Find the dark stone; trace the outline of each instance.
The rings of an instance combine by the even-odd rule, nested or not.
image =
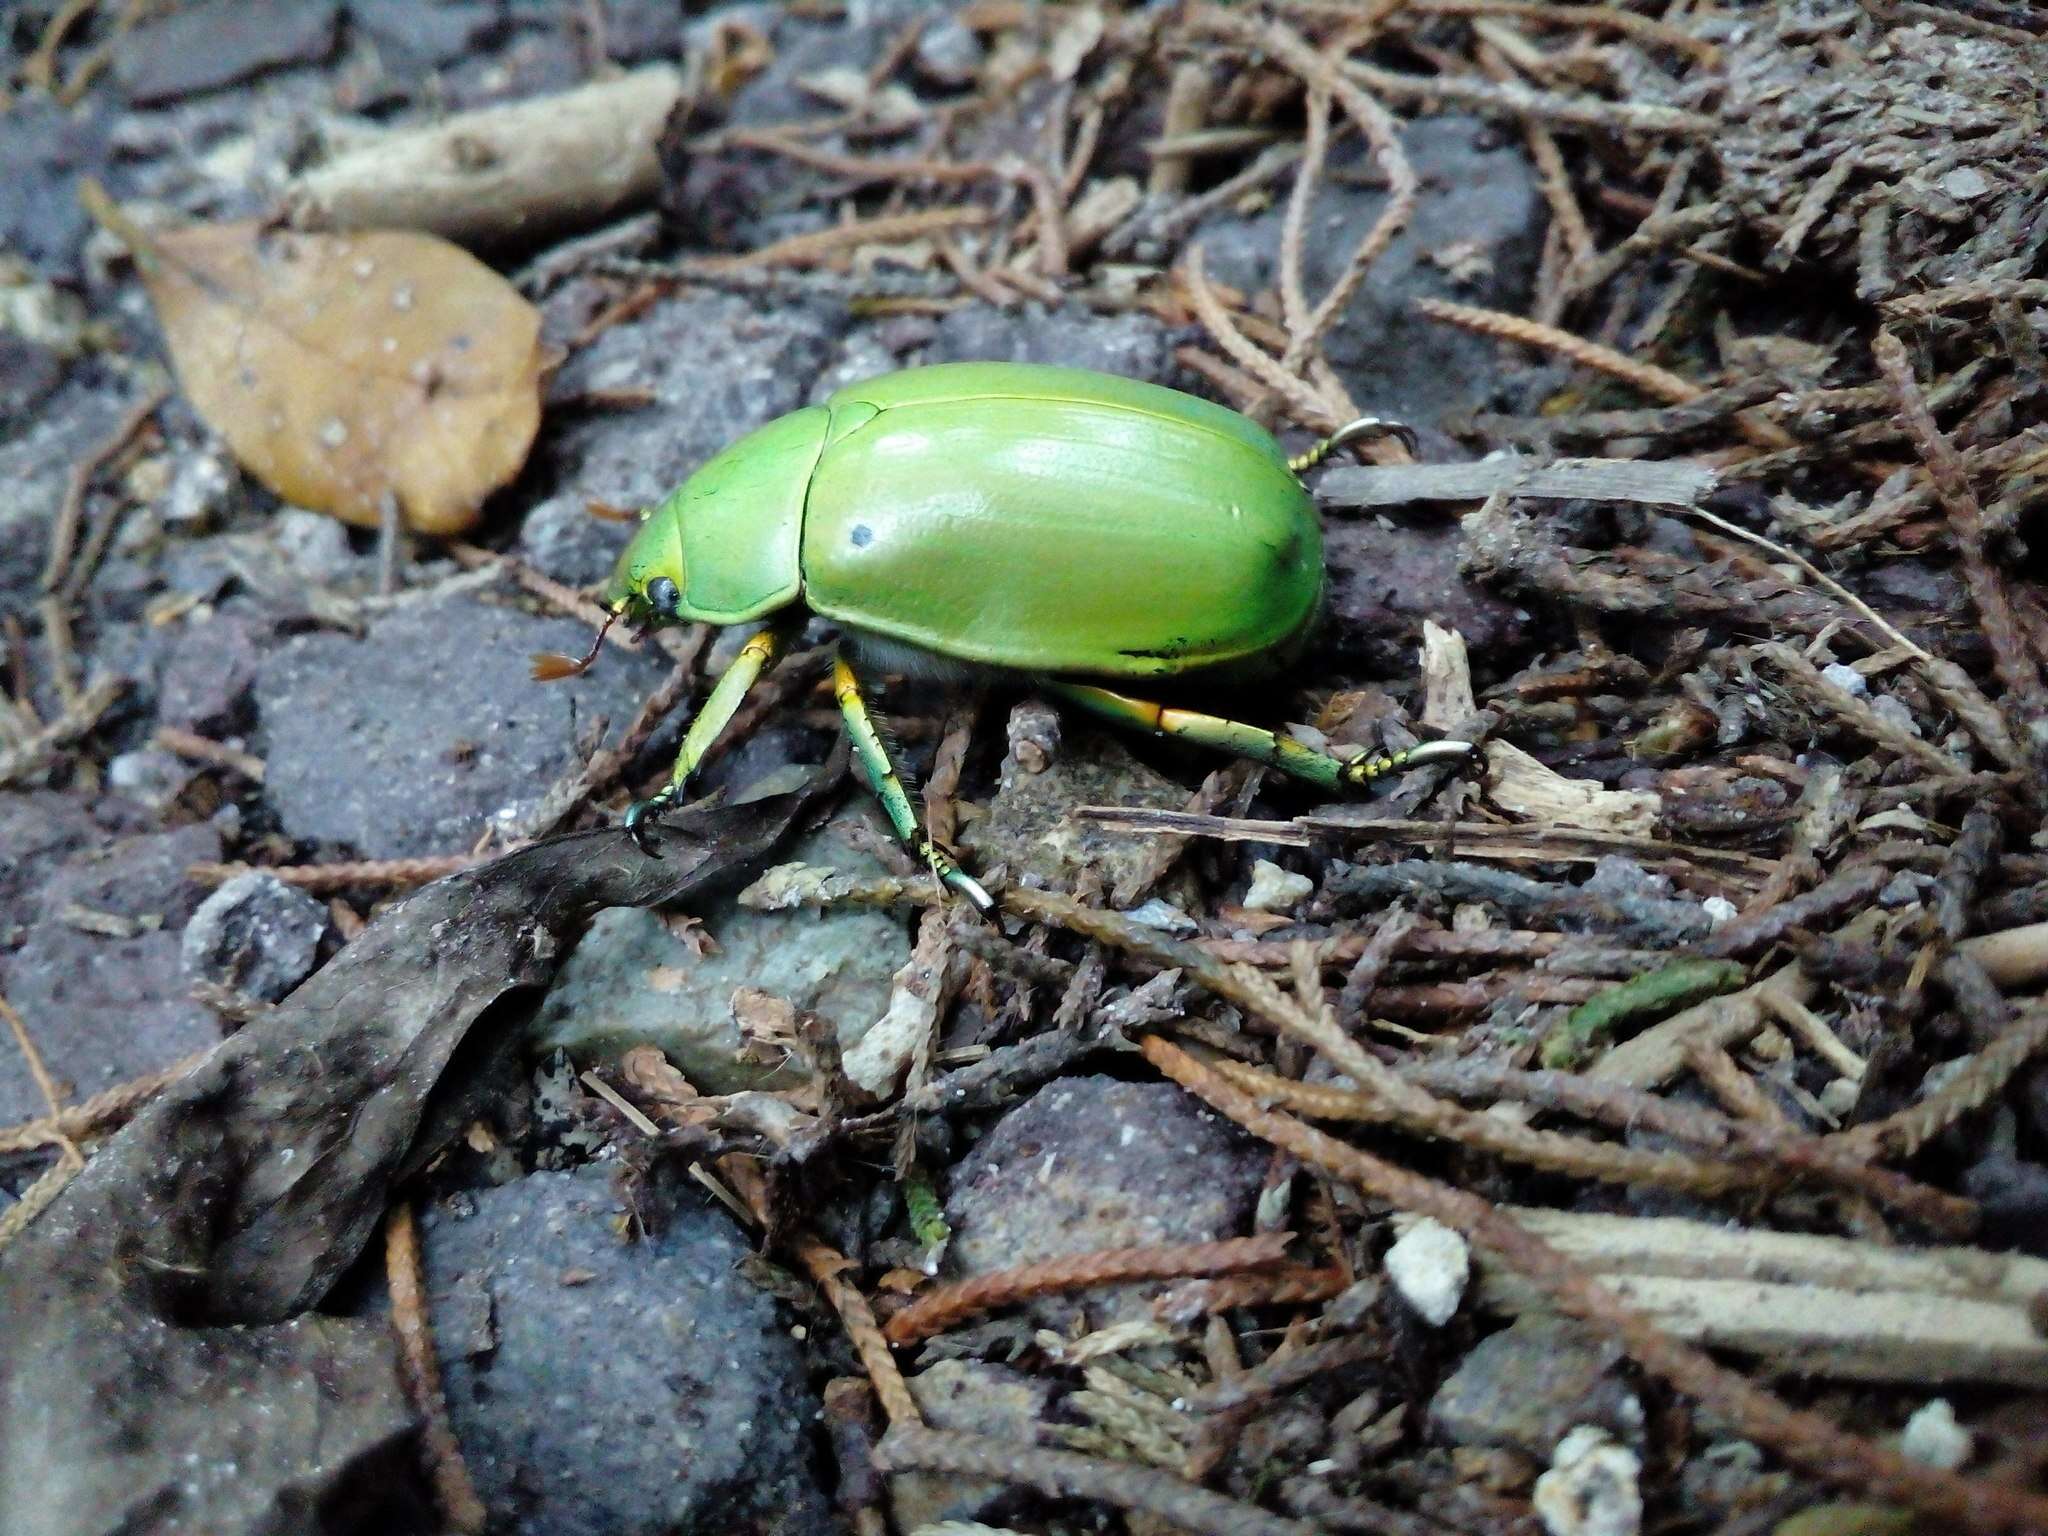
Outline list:
[[[51,791],[0,792],[0,951],[18,944],[29,917],[23,906],[56,866],[75,849],[95,839],[95,825],[77,801]]]
[[[376,621],[361,641],[330,632],[296,637],[260,662],[256,687],[261,751],[267,766],[264,794],[287,832],[297,838],[346,846],[371,859],[457,852],[473,844],[488,823],[506,824],[531,811],[556,778],[574,763],[579,726],[601,716],[621,730],[660,674],[649,658],[612,651],[590,675],[569,684],[539,685],[528,672],[532,652],[582,652],[590,637],[584,626],[459,599],[403,609]]]
[[[349,15],[356,32],[374,42],[388,65],[439,68],[489,50],[503,37],[507,24],[503,5],[497,0],[435,0],[435,4],[415,0],[349,0]]]
[[[125,405],[119,397],[80,382],[60,387],[18,434],[0,437],[0,613],[28,617],[39,594],[39,580],[47,556],[50,522],[63,499],[71,467],[109,433]]]
[[[1437,1437],[1454,1445],[1513,1448],[1545,1460],[1568,1431],[1581,1423],[1602,1426],[1626,1442],[1641,1439],[1643,1407],[1622,1376],[1619,1348],[1575,1322],[1532,1314],[1479,1342],[1438,1390],[1429,1405],[1430,1423]]]
[[[455,1432],[496,1531],[526,1536],[625,1536],[643,1532],[822,1533],[838,1529],[808,1465],[808,1436],[819,1407],[805,1384],[802,1361],[771,1299],[738,1273],[751,1247],[724,1211],[690,1198],[656,1234],[631,1243],[620,1239],[609,1170],[595,1166],[570,1174],[543,1173],[464,1198],[475,1214],[428,1213],[424,1245],[434,1315],[470,1316],[469,1327],[435,1330]]]
[[[961,361],[1000,361],[1087,368],[1169,386],[1180,382],[1171,335],[1158,321],[1135,311],[1102,317],[1079,307],[1048,311],[1038,304],[1007,312],[983,305],[970,305],[946,315],[937,326],[925,360],[930,363]]]
[[[1963,1192],[1980,1203],[1981,1217],[1978,1241],[1993,1249],[2015,1249],[2048,1257],[2048,1167],[2003,1153],[1992,1153],[1964,1171]]]
[[[1361,517],[1326,517],[1324,531],[1327,578],[1323,642],[1347,661],[1354,661],[1380,676],[1412,677],[1424,619],[1457,630],[1466,640],[1476,671],[1484,675],[1488,657],[1518,657],[1530,640],[1533,619],[1527,610],[1469,579],[1459,569],[1460,534],[1456,523],[1444,518],[1429,522]]]
[[[966,1277],[1062,1255],[1144,1244],[1212,1241],[1247,1234],[1268,1158],[1258,1145],[1169,1083],[1127,1083],[1099,1075],[1056,1080],[1006,1115],[953,1169],[945,1211],[956,1235],[948,1259],[959,1276]],[[1090,1290],[1084,1297],[1047,1297],[1031,1304],[1030,1313],[1044,1326],[1064,1331],[1083,1309],[1094,1326],[1148,1316],[1158,1284]]]
[[[250,872],[225,883],[198,907],[182,933],[181,952],[186,971],[197,978],[219,983],[266,1002],[279,1002],[312,971],[329,920],[326,908],[313,897],[263,872]]]
[[[594,413],[569,423],[557,439],[560,482],[581,494],[625,506],[645,506],[661,499],[707,459],[756,427],[803,405],[809,383],[827,363],[845,318],[837,311],[785,300],[768,306],[729,295],[703,294],[668,299],[633,324],[613,327],[565,364],[559,386],[564,391],[622,387],[649,388],[657,398],[647,409]],[[622,547],[630,530],[612,529],[612,548]]]
[[[520,554],[535,567],[563,584],[582,588],[609,576],[627,530],[590,514],[585,496],[569,491],[540,502],[526,517],[520,529]]]
[[[1521,146],[1474,118],[1446,114],[1401,122],[1402,144],[1424,186],[1413,217],[1372,266],[1325,343],[1328,357],[1363,409],[1420,424],[1433,423],[1452,409],[1485,404],[1500,370],[1497,342],[1434,322],[1413,310],[1413,300],[1424,295],[1524,313],[1547,220],[1536,174]],[[1304,243],[1304,282],[1312,303],[1328,290],[1386,203],[1383,191],[1348,185],[1338,177],[1361,166],[1359,150],[1332,155],[1332,174],[1320,189]],[[1197,231],[1211,277],[1252,292],[1273,286],[1286,207],[1282,200],[1252,220],[1226,214],[1210,219]]]
[[[37,899],[38,917],[4,971],[7,996],[24,1018],[50,1070],[78,1100],[163,1067],[218,1041],[220,1031],[211,1013],[191,1000],[181,961],[179,932],[205,892],[186,875],[189,864],[220,858],[219,836],[208,826],[191,826],[171,832],[142,835],[70,859],[45,882]],[[0,1052],[0,1124],[40,1115],[46,1107],[18,1052]],[[60,914],[73,905],[133,929],[125,937],[86,931]]]
[[[0,177],[0,247],[18,254],[45,278],[75,272],[80,250],[93,225],[76,199],[79,179],[89,174],[106,180],[109,156],[107,119],[100,108],[67,109],[33,96],[12,100],[5,115],[8,156],[7,176]]]
[[[251,699],[262,647],[270,640],[270,627],[249,615],[217,614],[207,620],[180,628],[166,656],[158,692],[159,724],[188,728],[205,735],[222,736],[249,728]]]
[[[112,72],[131,104],[154,105],[221,88],[286,65],[322,63],[334,49],[340,0],[206,0],[203,4],[182,8],[134,29],[116,45]]]
[[[65,362],[52,349],[9,332],[0,332],[0,433],[6,433],[23,420],[30,409],[42,403],[56,388],[63,376]]]

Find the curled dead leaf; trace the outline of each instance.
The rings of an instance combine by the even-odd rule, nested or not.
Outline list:
[[[252,220],[161,232],[144,232],[88,180],[80,197],[93,216],[128,243],[158,314],[181,386],[194,406],[255,476],[285,499],[361,526],[377,527],[385,497],[394,497],[408,525],[426,533],[456,534],[476,525],[484,498],[519,472],[538,430],[542,365],[538,313],[504,279],[462,249],[432,236],[398,232],[301,235]]]

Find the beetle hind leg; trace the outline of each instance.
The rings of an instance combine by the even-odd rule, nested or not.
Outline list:
[[[852,746],[872,789],[899,839],[945,884],[962,895],[984,914],[995,908],[994,898],[947,853],[933,842],[920,825],[905,788],[895,770],[854,671],[843,655],[835,656],[833,671],[834,691]]]
[[[1395,754],[1362,753],[1344,760],[1271,731],[1201,712],[1169,707],[1088,685],[1050,681],[1048,689],[1100,717],[1132,729],[1193,742],[1261,762],[1334,793],[1357,789],[1382,776],[1415,767],[1461,760],[1473,751],[1470,743],[1451,741],[1428,742]]]

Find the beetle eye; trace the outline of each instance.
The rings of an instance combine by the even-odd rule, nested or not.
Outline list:
[[[676,616],[680,601],[680,594],[675,580],[661,575],[649,582],[646,591],[647,602],[652,610],[663,616],[671,618]]]

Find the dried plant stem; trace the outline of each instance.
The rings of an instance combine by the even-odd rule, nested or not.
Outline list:
[[[1991,651],[1994,671],[2008,694],[2008,706],[2029,728],[2015,733],[2023,739],[2039,736],[2048,724],[2048,694],[2039,665],[2029,648],[2003,574],[1988,548],[1983,511],[1956,450],[1935,421],[1914,373],[1904,344],[1889,330],[1881,330],[1872,345],[1877,364],[1893,391],[1900,417],[1926,466],[1936,494],[1947,513],[1965,579]],[[2037,804],[2048,803],[2048,742],[2035,741],[2029,754],[2033,771],[2029,784]]]
[[[126,678],[108,677],[94,681],[66,706],[61,714],[18,745],[0,753],[0,788],[9,787],[50,767],[65,749],[93,731],[100,719],[129,686]]]
[[[55,593],[66,586],[84,514],[84,503],[93,479],[100,469],[120,451],[169,397],[170,389],[160,387],[153,390],[121,417],[112,431],[72,468],[52,531],[50,546],[41,581],[42,591]]]
[[[178,756],[197,762],[229,769],[254,783],[261,784],[265,776],[265,762],[253,754],[179,727],[166,726],[158,728],[153,737],[155,745]]]
[[[1924,1099],[1886,1118],[1857,1126],[1828,1139],[1830,1144],[1839,1144],[1855,1156],[1908,1158],[1953,1123],[1996,1097],[2029,1061],[2048,1047],[2048,1005],[2037,1004],[2020,1013],[2008,1027]]]
[[[1277,1263],[1283,1256],[1291,1234],[1269,1233],[1251,1237],[1200,1243],[1147,1245],[1070,1255],[983,1275],[933,1290],[888,1320],[883,1332],[890,1343],[901,1346],[943,1332],[968,1317],[1045,1294],[1135,1281],[1208,1277]]]
[[[1031,1488],[1050,1498],[1096,1500],[1125,1510],[1140,1511],[1197,1536],[1319,1536],[1318,1526],[1269,1513],[1257,1507],[1199,1486],[1165,1470],[1074,1451],[1024,1445],[974,1433],[893,1427],[874,1450],[876,1464],[887,1473],[918,1470],[984,1478]]]
[[[83,1137],[108,1128],[163,1089],[195,1068],[210,1053],[202,1051],[191,1055],[162,1070],[107,1089],[51,1116],[0,1128],[0,1154],[24,1151]]]
[[[66,1156],[51,1166],[23,1191],[18,1201],[0,1214],[0,1252],[55,1201],[71,1180],[83,1168],[83,1162]]]
[[[417,858],[367,861],[345,861],[299,866],[267,866],[242,863],[196,863],[187,867],[190,878],[208,884],[223,884],[245,873],[259,872],[314,894],[329,894],[358,886],[409,886],[429,883],[479,863],[483,856],[475,853]]]
[[[468,1536],[484,1530],[489,1514],[473,1486],[449,1417],[428,1316],[416,1219],[410,1203],[400,1202],[387,1215],[385,1255],[392,1327],[398,1341],[400,1370],[409,1400],[423,1423],[423,1439],[437,1506],[450,1529]]]
[[[1983,1484],[1908,1461],[1894,1452],[1843,1431],[1819,1414],[1793,1408],[1778,1397],[1665,1333],[1639,1311],[1623,1303],[1552,1246],[1477,1196],[1399,1167],[1261,1106],[1179,1048],[1154,1035],[1141,1043],[1145,1056],[1161,1071],[1251,1132],[1397,1209],[1429,1216],[1460,1232],[1541,1289],[1562,1310],[1614,1338],[1639,1365],[1792,1464],[1830,1483],[1907,1504],[1929,1517],[1985,1532],[2019,1532],[2048,1521],[2048,1498],[2016,1487]]]
[[[904,243],[958,230],[985,226],[994,216],[989,210],[974,207],[932,209],[855,221],[810,234],[794,236],[733,257],[702,258],[678,267],[677,274],[686,278],[698,272],[714,274],[764,267],[802,267],[820,264],[862,245]]]
[[[892,1426],[911,1430],[924,1423],[864,1293],[845,1276],[852,1262],[810,1233],[798,1235],[790,1250],[837,1313],[868,1375],[876,1396]]]
[[[1249,340],[1228,313],[1206,278],[1201,246],[1189,246],[1182,270],[1191,306],[1221,348],[1267,389],[1280,397],[1303,423],[1318,430],[1333,431],[1342,425],[1339,409],[1323,399],[1313,388],[1281,367],[1279,363]]]

